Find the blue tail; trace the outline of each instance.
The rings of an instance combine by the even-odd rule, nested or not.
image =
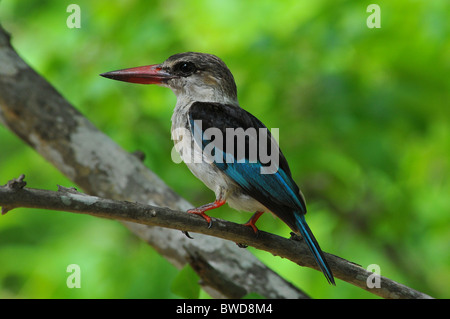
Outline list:
[[[329,283],[335,285],[334,277],[330,268],[328,265],[324,255],[312,232],[307,224],[305,219],[304,214],[298,213],[294,213],[296,220],[296,224],[303,238],[306,242],[316,261],[321,270],[327,279]]]

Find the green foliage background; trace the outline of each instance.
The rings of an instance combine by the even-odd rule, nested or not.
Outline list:
[[[86,1],[22,1],[2,0],[0,4],[0,22],[12,35],[13,45],[24,59],[58,89],[72,104],[127,151],[142,150],[147,154],[145,164],[181,195],[196,205],[212,201],[214,195],[192,176],[185,166],[171,162],[170,117],[176,98],[169,89],[115,82],[99,77],[99,73],[127,67],[159,63],[176,52],[197,51],[216,54],[226,62],[235,76],[241,105],[257,116],[270,128],[280,128],[280,144],[290,163],[294,178],[303,190],[309,206],[308,221],[323,249],[366,267],[371,264],[380,265],[381,274],[438,298],[448,298],[450,279],[450,184],[449,180],[450,136],[450,83],[449,2],[445,0],[413,1],[377,1],[381,8],[381,29],[369,29],[366,25],[368,1],[305,0],[279,1],[198,0],[192,1]],[[198,288],[190,270],[179,271],[117,222],[72,214],[18,209],[0,217],[0,298],[146,298],[209,297]],[[24,173],[29,187],[55,190],[57,185],[76,186],[5,128],[0,125],[0,185]],[[316,298],[373,298],[371,294],[338,280],[337,287],[330,287],[318,271],[300,268],[291,262],[251,249],[259,258],[287,279]],[[267,214],[258,223],[260,229],[288,236],[288,227]],[[81,289],[66,288],[67,266],[73,262],[81,266]],[[66,25],[67,7],[72,2],[81,7],[81,29],[69,29]],[[226,207],[213,212],[214,216],[238,222],[245,222],[250,217]]]

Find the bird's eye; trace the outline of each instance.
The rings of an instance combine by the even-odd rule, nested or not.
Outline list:
[[[181,75],[187,77],[185,76],[189,76],[192,74],[197,70],[195,65],[191,62],[181,62],[175,65],[175,71]]]

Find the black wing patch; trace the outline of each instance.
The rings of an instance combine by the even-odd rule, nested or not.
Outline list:
[[[251,114],[243,109],[232,105],[226,105],[218,103],[196,102],[191,106],[189,113],[190,128],[195,139],[205,152],[213,142],[215,146],[211,153],[213,158],[212,162],[228,176],[241,186],[245,192],[271,210],[289,225],[294,224],[293,210],[306,213],[306,206],[303,198],[300,194],[298,187],[292,179],[290,170],[287,161],[269,131],[263,123]],[[276,155],[279,169],[271,174],[261,174],[261,167],[268,167],[267,159],[275,159]],[[218,141],[216,134],[208,135],[208,128],[220,134],[222,140]],[[266,144],[266,149],[262,153],[260,146]],[[238,130],[247,134],[241,135],[237,134]],[[276,154],[268,154],[275,150]],[[233,143],[228,142],[234,139]],[[255,149],[257,154],[255,159]]]

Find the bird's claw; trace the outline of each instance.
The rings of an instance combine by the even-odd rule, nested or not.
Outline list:
[[[255,233],[256,238],[260,237],[259,236],[259,232],[258,228],[253,224],[247,223],[242,225],[249,227],[251,227],[252,228],[254,233]]]
[[[212,226],[212,221],[211,217],[210,217],[204,213],[204,211],[199,210],[195,209],[192,209],[187,211],[187,213],[189,213],[201,216],[202,217],[208,222],[208,228],[209,230]]]
[[[188,231],[182,231],[182,232],[186,237],[190,239],[194,239],[195,238],[191,237]]]
[[[259,235],[259,231],[255,224],[260,217],[263,213],[258,211],[251,217],[247,223],[243,224],[244,226],[251,227],[256,235],[257,238]]]

